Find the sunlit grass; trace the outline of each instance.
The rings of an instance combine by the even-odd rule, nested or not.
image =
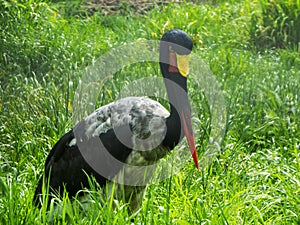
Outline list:
[[[66,195],[62,200],[60,212],[52,207],[49,212],[44,208],[40,211],[32,206],[32,198],[36,184],[42,172],[46,155],[55,143],[72,125],[71,111],[68,106],[73,100],[79,77],[86,66],[111,48],[142,38],[158,40],[162,33],[168,29],[176,27],[184,29],[191,35],[195,44],[194,54],[200,55],[209,66],[224,93],[228,118],[225,137],[222,145],[221,152],[215,160],[205,171],[197,172],[191,161],[181,171],[158,185],[149,185],[141,210],[135,218],[135,223],[148,224],[300,224],[300,120],[300,92],[300,60],[298,51],[287,49],[275,49],[258,52],[249,41],[249,30],[251,13],[257,5],[249,1],[234,3],[224,3],[220,1],[215,4],[171,4],[163,7],[156,7],[145,16],[141,15],[85,16],[74,16],[70,8],[63,11],[56,3],[38,1],[8,6],[6,1],[1,1],[1,26],[5,28],[1,31],[0,96],[0,224],[47,224],[51,220],[55,224],[129,224],[132,216],[128,215],[126,203],[118,202],[113,203],[103,197],[97,187],[88,191],[90,196],[86,205],[77,200],[71,203]],[[159,76],[159,66],[149,63],[143,66],[133,65],[120,71],[113,79],[107,81],[99,97],[99,105],[106,104],[116,98],[123,86],[132,80],[148,76]],[[196,137],[199,154],[202,155],[209,137],[210,123],[209,109],[204,95],[190,79],[190,96],[199,119],[199,125],[195,126],[198,137]]]

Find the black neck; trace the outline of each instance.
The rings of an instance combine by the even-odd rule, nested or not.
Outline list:
[[[179,115],[175,108],[174,108],[171,106],[170,116],[167,118],[166,123],[167,130],[166,135],[163,141],[163,145],[171,150],[172,149],[180,142],[184,135],[183,134],[181,127],[181,120]]]
[[[181,114],[184,109],[191,109],[189,104],[187,91],[186,78],[181,75],[182,74],[176,73],[169,73],[167,69],[167,64],[161,64],[161,68],[164,78],[165,84],[167,91],[170,107],[170,116],[166,119],[167,132],[164,140],[162,144],[172,150],[181,140],[184,136],[181,119]]]

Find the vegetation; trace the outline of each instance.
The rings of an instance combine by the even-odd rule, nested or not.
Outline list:
[[[300,2],[298,1],[282,0],[278,1],[268,0],[260,1],[260,8],[259,12],[253,13],[252,18],[250,30],[250,35],[254,44],[260,48],[264,48],[277,47],[284,48],[289,47],[300,48],[299,44],[300,40],[300,31],[298,28],[300,21]]]
[[[51,208],[49,213],[44,207],[41,211],[32,206],[32,198],[36,184],[42,172],[46,155],[55,143],[72,125],[72,111],[70,105],[74,99],[74,93],[84,69],[100,56],[113,48],[143,38],[157,41],[163,32],[174,27],[183,29],[190,34],[195,44],[194,54],[200,55],[202,59],[210,68],[224,93],[227,116],[226,132],[219,155],[209,167],[198,173],[190,160],[179,172],[158,185],[149,186],[140,212],[135,218],[135,224],[300,224],[300,98],[300,59],[297,47],[299,43],[299,1],[275,0],[249,1],[219,1],[200,3],[172,3],[165,5],[156,5],[144,15],[133,12],[131,8],[126,8],[126,13],[105,15],[88,11],[85,2],[44,1],[0,0],[1,47],[0,80],[0,224],[9,224],[70,224],[131,224],[125,203],[103,199],[96,184],[94,190],[83,190],[91,194],[87,206],[78,200],[71,204],[66,194],[59,212]],[[149,70],[151,76],[160,75],[157,64],[135,65],[121,71],[106,83],[102,91],[100,106],[112,102],[126,82],[145,76]],[[193,109],[199,120],[196,127],[196,138],[199,154],[203,155],[210,131],[210,113],[204,93],[197,88],[196,81],[190,78],[190,98],[198,106]]]

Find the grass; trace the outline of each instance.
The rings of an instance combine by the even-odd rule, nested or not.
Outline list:
[[[300,2],[294,1],[282,0],[278,1],[266,0],[261,1],[260,12],[256,12],[252,14],[252,24],[250,30],[250,35],[253,42],[260,48],[281,47],[292,46],[299,49],[300,33],[297,27],[300,21],[299,13],[300,9]]]
[[[258,50],[251,40],[252,12],[258,12],[264,1],[258,3],[250,1],[206,3],[194,5],[190,3],[172,4],[162,7],[156,6],[144,16],[128,12],[127,16],[118,14],[104,16],[97,14],[87,16],[73,12],[78,6],[70,7],[62,2],[40,1],[1,1],[0,3],[1,28],[0,99],[0,224],[48,224],[52,217],[53,224],[130,224],[130,219],[124,203],[118,201],[114,209],[111,201],[104,199],[105,204],[99,204],[102,197],[97,191],[97,186],[91,191],[88,207],[76,200],[72,205],[66,195],[63,199],[61,213],[56,212],[54,217],[44,209],[40,211],[34,208],[31,203],[36,183],[42,173],[45,157],[55,143],[72,125],[71,113],[68,103],[73,101],[76,88],[83,70],[102,54],[113,48],[141,38],[158,40],[163,32],[174,27],[182,28],[191,35],[195,44],[194,54],[200,55],[209,66],[224,93],[227,116],[226,132],[221,148],[221,152],[210,166],[198,174],[190,160],[178,173],[158,185],[149,186],[140,212],[136,217],[135,223],[148,224],[300,224],[300,120],[299,92],[300,88],[300,56],[295,48],[275,48]],[[104,85],[100,104],[106,104],[114,99],[125,84],[132,80],[145,76],[149,72],[152,76],[159,74],[158,65],[150,64],[126,67]],[[190,78],[190,96],[195,106],[194,111],[199,119],[195,127],[196,138],[199,154],[203,154],[209,136],[211,119],[206,97],[202,91],[197,88],[196,81]]]

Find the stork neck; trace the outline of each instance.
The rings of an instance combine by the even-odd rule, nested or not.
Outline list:
[[[175,114],[180,116],[183,110],[186,109],[190,109],[189,98],[188,100],[187,83],[187,79],[179,74],[180,73],[175,73],[171,74],[167,74],[164,76],[164,80],[167,92],[169,102],[170,106],[170,113],[171,115]]]
[[[170,149],[170,150],[174,148],[181,140],[184,136],[184,135],[181,128],[181,121],[180,116],[175,107],[171,105],[170,106],[170,115],[166,120],[166,125],[167,131],[164,139],[162,144],[166,147]]]
[[[164,79],[167,91],[170,107],[170,115],[167,119],[166,123],[167,127],[167,132],[163,144],[170,149],[172,149],[180,142],[184,135],[181,116],[182,112],[186,109],[190,109],[186,85],[186,79],[179,74],[166,74]]]

